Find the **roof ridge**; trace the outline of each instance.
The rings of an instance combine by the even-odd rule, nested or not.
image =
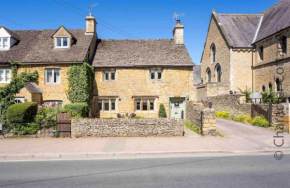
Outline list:
[[[169,39],[100,39],[98,40],[109,41],[157,41],[160,40],[158,41],[167,40],[169,41],[174,39],[171,38],[167,38]]]
[[[260,16],[261,15],[262,16],[264,14],[236,14],[228,13],[230,14],[224,13],[217,13],[217,15],[229,15],[242,16]]]

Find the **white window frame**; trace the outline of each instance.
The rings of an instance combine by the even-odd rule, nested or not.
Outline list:
[[[0,50],[9,50],[10,48],[10,37],[0,37]],[[7,39],[7,47],[4,47],[4,39]]]
[[[150,69],[149,74],[151,82],[152,81],[156,80],[156,70],[152,69]],[[154,71],[154,78],[152,80],[151,75]]]
[[[69,37],[55,37],[55,48],[69,48],[70,44],[70,42]],[[61,39],[61,46],[58,46],[57,44],[57,40],[60,39]],[[64,38],[68,39],[67,40],[67,46],[62,45],[64,44]]]
[[[163,76],[163,70],[159,69],[157,71],[157,80],[161,80],[162,80]],[[160,72],[161,76],[161,78],[159,79],[158,77]]]
[[[45,69],[45,84],[52,84],[57,85],[61,83],[61,69],[59,68],[49,68]],[[52,70],[53,81],[54,79],[54,72],[55,70],[59,70],[59,78],[58,82],[53,82],[55,81],[51,82],[48,82],[47,76],[47,72],[48,70]]]
[[[11,69],[5,68],[1,68],[0,70],[2,70],[4,75],[4,81],[0,81],[0,83],[10,83],[11,79]],[[9,74],[8,79],[7,81],[6,78],[7,77],[6,74],[7,69],[8,71],[8,76]]]
[[[117,99],[100,99],[98,100],[97,111],[100,112],[116,112],[117,110],[116,111],[117,107]],[[107,110],[105,110],[105,101],[108,101],[109,107],[109,109]],[[112,110],[112,101],[116,102],[115,103],[115,110]],[[101,104],[102,108],[103,109],[99,109],[99,104]]]
[[[110,80],[110,72],[108,71],[104,71],[104,80],[105,82],[109,82]],[[108,74],[108,79],[106,79],[106,74]]]
[[[112,82],[116,81],[116,71],[115,70],[111,71],[107,70],[105,71],[103,71],[104,81],[107,82]],[[114,79],[111,78],[112,73],[114,73]],[[108,79],[106,79],[106,74],[108,74]]]

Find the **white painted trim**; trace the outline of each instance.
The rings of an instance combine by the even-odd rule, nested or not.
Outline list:
[[[60,68],[46,68],[45,71],[45,84],[50,85],[59,85],[61,82],[61,69]],[[59,81],[58,82],[54,82],[48,83],[47,80],[47,70],[52,70],[52,75],[54,80],[54,71],[57,69],[59,70]]]
[[[58,49],[69,49],[70,47],[70,38],[68,37],[55,37],[55,48]],[[67,46],[63,46],[63,39],[66,38],[67,38]],[[61,46],[57,46],[57,39],[60,38],[61,40]]]
[[[252,42],[253,44],[255,42],[258,34],[260,30],[260,29],[264,16],[262,16],[259,23],[258,27],[256,31],[255,36]]]
[[[11,69],[6,68],[2,69],[2,67],[0,70],[3,70],[4,76],[4,81],[0,81],[0,83],[10,83],[11,79]],[[8,75],[9,81],[7,81],[5,80],[6,76],[6,70],[10,71],[8,72],[9,76]],[[1,75],[0,74],[0,76],[1,76]]]

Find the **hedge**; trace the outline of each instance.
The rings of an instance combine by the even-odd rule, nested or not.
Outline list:
[[[63,112],[67,112],[70,113],[71,117],[86,117],[88,116],[89,106],[85,103],[73,103],[71,104],[65,105],[63,109]]]
[[[7,110],[7,118],[9,123],[28,123],[33,122],[38,110],[38,104],[34,102],[25,102],[27,103],[14,104],[10,106]]]

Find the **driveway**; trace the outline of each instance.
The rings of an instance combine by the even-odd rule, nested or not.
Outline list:
[[[221,131],[225,138],[236,142],[237,143],[241,142],[240,143],[244,145],[250,145],[258,149],[266,149],[264,150],[273,149],[277,149],[279,148],[274,145],[274,136],[276,136],[278,132],[267,128],[257,127],[247,124],[237,122],[228,120],[218,119],[217,120],[217,129]],[[283,136],[283,138],[276,138],[276,143],[277,145],[282,143],[282,139],[284,139],[284,145],[279,149],[289,149],[290,147],[290,135],[286,133],[282,133],[284,134],[279,134],[279,136]]]

